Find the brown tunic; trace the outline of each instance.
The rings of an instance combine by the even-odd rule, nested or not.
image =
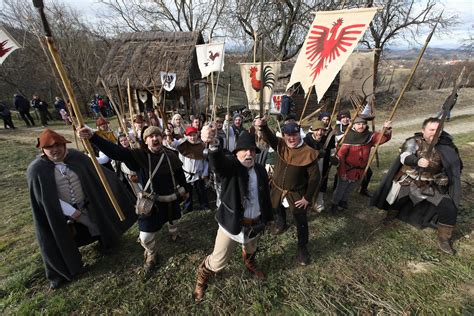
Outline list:
[[[318,152],[305,144],[297,148],[289,148],[283,139],[276,137],[270,129],[266,125],[261,127],[263,137],[276,152],[274,172],[271,187],[270,197],[273,208],[277,208],[284,198],[286,197],[290,206],[289,209],[294,212],[302,212],[306,210],[294,206],[295,201],[300,200],[303,196],[307,201],[311,201],[320,180],[320,174],[317,163]]]

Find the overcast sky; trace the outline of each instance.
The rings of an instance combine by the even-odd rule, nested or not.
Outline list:
[[[451,14],[455,13],[459,16],[461,23],[456,27],[451,30],[451,34],[440,37],[435,35],[430,43],[430,47],[453,48],[457,48],[460,44],[460,40],[467,38],[469,33],[474,34],[474,0],[448,0],[446,1],[439,1],[444,4],[445,12]],[[83,12],[86,15],[93,17],[101,10],[103,10],[103,6],[97,3],[97,0],[57,0],[68,4]],[[397,43],[397,46],[402,45],[403,47],[403,43]]]

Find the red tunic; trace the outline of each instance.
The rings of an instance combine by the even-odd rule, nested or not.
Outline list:
[[[368,163],[370,152],[372,147],[375,146],[381,136],[380,132],[376,132],[371,135],[368,141],[362,144],[351,144],[343,143],[341,147],[337,153],[339,159],[338,174],[341,178],[344,174],[348,178],[346,179],[356,181],[360,179]],[[385,143],[391,139],[391,133],[383,136],[382,139],[381,144]]]

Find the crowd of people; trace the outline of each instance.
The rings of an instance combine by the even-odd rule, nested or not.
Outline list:
[[[338,112],[336,124],[332,124],[330,113],[321,113],[305,134],[290,111],[284,117],[280,128],[272,130],[267,117],[256,116],[249,128],[245,128],[240,113],[204,123],[198,115],[187,120],[175,113],[168,122],[152,111],[134,116],[128,130],[113,131],[104,116],[97,117],[96,128],[84,127],[78,130],[78,136],[91,142],[120,202],[126,218],[123,222],[118,221],[101,187],[89,158],[79,151],[66,148],[67,139],[47,128],[40,134],[37,146],[43,152],[28,167],[28,180],[37,235],[51,288],[57,288],[80,273],[82,262],[78,247],[98,240],[102,248],[109,246],[138,219],[139,240],[144,250],[143,275],[148,276],[157,265],[160,247],[167,247],[158,241],[156,233],[166,225],[172,241],[179,238],[179,220],[186,213],[200,210],[208,212],[214,207],[209,198],[209,190],[215,191],[217,230],[213,251],[198,265],[194,296],[196,301],[202,300],[210,278],[225,267],[237,245],[241,245],[244,265],[253,276],[264,280],[265,274],[257,264],[258,239],[266,228],[274,235],[284,234],[288,227],[287,216],[291,215],[296,228],[297,250],[295,257],[297,263],[303,266],[310,264],[308,212],[312,210],[338,216],[350,207],[350,193],[358,188],[361,195],[371,197],[371,204],[388,211],[384,224],[388,225],[396,218],[424,227],[437,226],[439,248],[446,253],[454,254],[451,237],[455,225],[460,194],[461,159],[450,135],[444,131],[430,153],[428,148],[440,123],[438,118],[425,119],[420,132],[404,142],[394,164],[373,195],[368,190],[371,172],[365,173],[371,149],[377,144],[391,141],[391,121],[384,122],[382,132],[368,130],[368,121],[374,117],[364,114],[354,117],[347,111]],[[328,176],[331,168],[337,169],[330,203],[324,202],[328,191]]]
[[[54,111],[51,113],[50,106],[46,101],[42,100],[38,94],[34,94],[30,101],[23,95],[19,93],[15,93],[13,99],[13,109],[18,112],[20,119],[24,121],[27,127],[32,127],[37,126],[32,115],[32,111],[36,113],[36,116],[39,120],[42,127],[47,127],[49,122],[56,120],[61,120],[67,125],[71,125],[72,123],[71,115],[68,109],[67,103],[65,103],[70,101],[57,96],[54,97]],[[90,109],[94,118],[114,116],[114,112],[108,99],[96,94],[90,104]],[[12,113],[10,108],[6,102],[0,101],[0,116],[3,120],[5,129],[16,129],[12,120]]]

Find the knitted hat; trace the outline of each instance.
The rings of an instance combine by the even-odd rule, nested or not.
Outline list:
[[[290,134],[299,133],[300,131],[300,126],[296,123],[292,123],[294,122],[283,125],[282,129],[282,133],[285,134]]]
[[[36,147],[38,148],[42,148],[52,146],[55,144],[62,144],[71,143],[71,142],[67,140],[61,135],[50,129],[46,128],[42,132],[37,139],[37,143]]]
[[[315,121],[312,125],[311,124],[310,131],[313,132],[319,129],[327,129],[327,128],[323,122],[319,120]]]
[[[327,112],[321,112],[318,117],[318,120],[322,120],[323,118],[328,117],[330,118],[330,114]]]
[[[240,117],[241,120],[243,120],[243,116],[239,113],[237,113],[233,115],[233,120],[234,120],[238,117]]]
[[[103,117],[99,117],[96,121],[96,126],[100,126],[105,124],[109,124],[109,122],[105,119]]]
[[[337,119],[340,120],[344,117],[348,117],[350,120],[351,116],[351,115],[349,111],[345,110],[340,112],[339,112],[337,116]]]
[[[185,131],[185,135],[187,135],[187,136],[193,133],[197,133],[196,134],[198,133],[198,129],[194,127],[190,126],[188,127],[187,127]]]
[[[142,139],[145,141],[147,137],[151,136],[152,135],[157,135],[162,136],[162,132],[160,128],[156,126],[149,126],[145,128],[143,132]]]
[[[248,149],[255,150],[256,153],[260,153],[260,149],[256,146],[255,137],[246,131],[242,131],[239,135],[235,149],[233,151],[234,154],[238,152],[239,150],[243,150]]]

